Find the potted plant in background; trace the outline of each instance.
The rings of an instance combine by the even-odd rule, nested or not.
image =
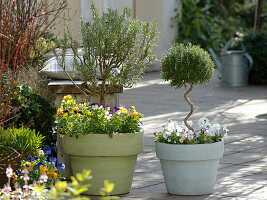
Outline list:
[[[57,120],[60,133],[63,137],[63,151],[69,155],[73,173],[81,172],[84,168],[92,170],[93,182],[87,193],[94,195],[98,195],[105,179],[114,183],[115,187],[111,194],[122,194],[130,191],[137,155],[143,148],[143,131],[140,126],[140,122],[141,114],[138,113],[133,106],[128,110],[122,105],[114,110],[106,105],[106,96],[113,87],[130,87],[139,80],[143,71],[155,58],[151,50],[158,36],[156,22],[142,22],[137,19],[131,19],[131,10],[125,8],[120,16],[117,11],[109,10],[100,17],[94,4],[92,4],[91,8],[93,16],[91,22],[87,22],[81,21],[82,49],[79,42],[72,40],[70,32],[65,35],[63,45],[62,54],[56,55],[59,63],[64,69],[65,57],[69,51],[68,47],[70,44],[73,55],[73,67],[75,71],[83,81],[82,86],[77,86],[82,92],[88,96],[89,102],[92,95],[98,95],[101,103],[83,103],[77,104],[70,95],[65,96],[62,104],[57,113]]]
[[[182,44],[176,44],[164,53],[161,61],[162,73],[162,78],[167,81],[170,81],[170,85],[179,88],[188,84],[190,85],[189,89],[185,92],[184,97],[192,109],[185,118],[183,123],[179,123],[171,121],[163,127],[163,132],[155,133],[156,151],[157,156],[160,160],[168,193],[179,195],[200,195],[212,193],[215,184],[219,160],[223,156],[224,144],[223,140],[224,134],[228,131],[225,127],[222,131],[219,124],[211,124],[207,118],[203,117],[198,122],[199,130],[194,130],[191,121],[187,121],[194,111],[193,105],[187,95],[191,92],[195,84],[202,84],[208,82],[212,77],[214,69],[214,65],[208,52],[195,45],[190,44],[186,45]]]

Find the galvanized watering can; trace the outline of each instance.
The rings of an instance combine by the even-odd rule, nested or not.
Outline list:
[[[253,65],[253,61],[251,57],[246,51],[245,47],[243,43],[241,43],[241,46],[242,50],[227,50],[232,42],[236,39],[232,38],[226,44],[221,55],[221,63],[218,59],[215,53],[212,48],[208,49],[210,53],[222,76],[222,85],[224,86],[237,87],[247,86],[248,84],[248,74]]]

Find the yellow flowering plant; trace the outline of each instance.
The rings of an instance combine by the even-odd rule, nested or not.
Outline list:
[[[109,134],[111,138],[114,133],[132,133],[140,131],[141,123],[140,118],[144,117],[138,112],[137,112],[134,106],[132,106],[128,109],[123,105],[121,105],[117,108],[111,109],[111,106],[101,106],[97,103],[90,104],[88,103],[82,102],[78,105],[73,99],[71,95],[68,95],[63,98],[61,106],[57,111],[57,113],[55,117],[57,121],[61,136],[65,135],[74,136],[78,137],[79,134]]]

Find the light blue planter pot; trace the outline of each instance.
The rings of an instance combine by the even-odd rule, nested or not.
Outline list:
[[[207,144],[181,145],[169,144],[157,142],[156,145],[156,152],[157,156],[160,160],[165,181],[168,193],[178,195],[200,195],[209,194],[213,192],[217,174],[219,162],[220,158],[223,156],[224,146],[224,142],[215,142],[217,143]]]

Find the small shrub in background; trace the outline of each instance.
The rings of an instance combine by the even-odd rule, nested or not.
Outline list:
[[[22,126],[27,126],[31,129],[35,129],[36,132],[46,137],[42,140],[44,145],[49,146],[54,150],[53,154],[55,157],[56,147],[56,135],[53,131],[52,127],[54,126],[54,114],[57,110],[51,106],[39,93],[33,92],[27,85],[17,86],[15,95],[12,102],[13,109],[20,108],[17,112],[9,117],[14,117],[13,121],[14,121],[16,127],[18,128]]]
[[[32,130],[28,128],[20,127],[22,128],[16,128],[0,129],[0,140],[2,145],[5,146],[14,148],[14,149],[20,153],[27,154],[31,154],[35,152],[38,148],[42,147],[43,143],[42,143],[45,137],[40,134],[35,132],[35,130]]]
[[[267,84],[267,32],[261,31],[263,32],[252,33],[254,32],[252,32],[244,36],[242,43],[243,42],[246,48],[246,51],[252,56],[253,60],[253,66],[249,73],[249,83],[252,84]]]

